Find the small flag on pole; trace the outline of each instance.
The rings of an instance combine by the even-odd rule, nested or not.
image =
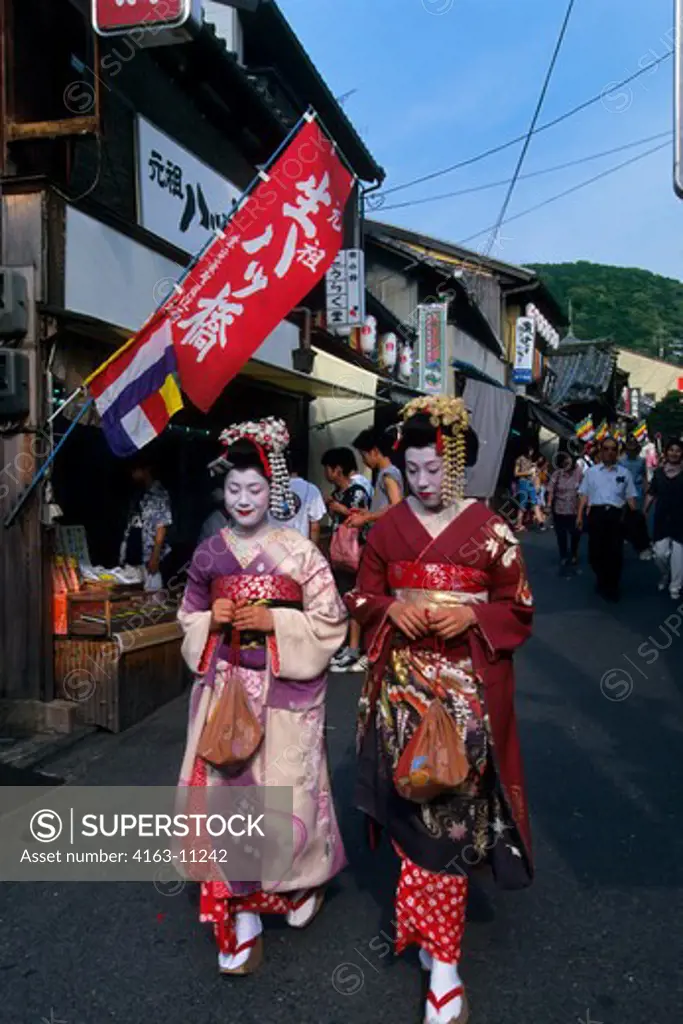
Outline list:
[[[595,436],[595,432],[593,426],[592,416],[590,415],[586,417],[576,425],[576,435],[583,441],[589,441]]]
[[[647,425],[645,420],[642,420],[634,430],[633,435],[641,444],[647,440],[648,434]]]
[[[109,446],[116,456],[125,457],[133,454],[161,434],[173,415],[184,406],[177,380],[177,365],[169,319],[153,317],[137,336],[120,349],[88,378],[86,383],[94,399]]]
[[[599,442],[603,440],[608,435],[609,431],[609,427],[607,421],[603,420],[597,430],[595,434],[595,439]]]

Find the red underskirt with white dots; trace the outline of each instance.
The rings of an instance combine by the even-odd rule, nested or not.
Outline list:
[[[417,945],[433,957],[444,963],[455,963],[459,962],[466,917],[468,881],[465,877],[430,872],[415,865],[396,847],[401,859],[401,869],[395,902],[396,932],[395,948],[398,955],[411,945]]]

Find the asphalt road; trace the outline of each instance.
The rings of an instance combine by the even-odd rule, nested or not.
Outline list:
[[[680,1020],[683,1003],[682,941],[683,841],[680,823],[683,787],[683,681],[681,669],[683,618],[669,599],[656,593],[654,568],[628,556],[623,603],[608,606],[594,595],[589,572],[571,581],[557,578],[552,535],[528,537],[525,546],[538,607],[534,638],[517,657],[518,701],[537,858],[537,878],[525,892],[478,891],[472,896],[462,969],[477,1024],[507,1024],[524,1021],[608,1024],[663,1024]],[[329,733],[335,792],[351,864],[330,890],[325,910],[308,931],[296,933],[269,918],[265,965],[256,977],[230,980],[217,976],[213,941],[207,927],[196,923],[195,891],[189,887],[176,896],[164,896],[151,884],[6,884],[0,897],[0,1020],[14,1024],[104,1024],[108,1022],[285,1024],[412,1024],[421,1020],[422,979],[413,954],[396,960],[391,953],[391,896],[396,867],[388,850],[372,855],[365,848],[361,821],[350,805],[354,773],[353,726],[358,677],[335,676],[330,683]],[[97,736],[49,767],[79,784],[168,784],[175,779],[183,740],[185,707],[181,699],[123,737]]]

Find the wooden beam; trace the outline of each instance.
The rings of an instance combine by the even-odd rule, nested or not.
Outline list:
[[[31,139],[50,138],[91,134],[95,135],[99,134],[99,118],[95,116],[84,116],[60,120],[50,121],[19,123],[8,120],[5,125],[7,142]]]

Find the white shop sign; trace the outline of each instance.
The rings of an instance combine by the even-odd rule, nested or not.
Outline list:
[[[364,251],[356,249],[347,249],[339,252],[326,275],[327,324],[329,329],[356,327],[362,324],[365,318],[364,300],[365,294]]]
[[[535,325],[534,320],[528,317],[519,317],[516,322],[515,355],[512,378],[514,383],[527,384],[533,382],[533,375],[535,340]]]
[[[192,255],[202,249],[218,228],[223,227],[242,191],[145,119],[138,115],[137,122],[138,199],[138,222],[142,227]]]

